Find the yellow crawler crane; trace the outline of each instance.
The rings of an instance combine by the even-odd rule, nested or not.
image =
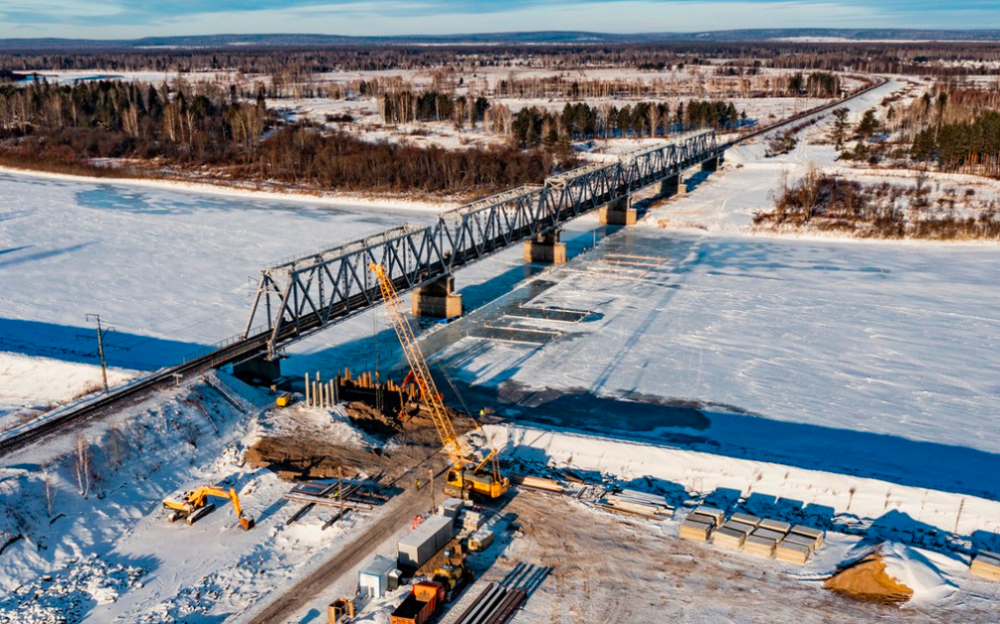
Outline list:
[[[387,311],[400,342],[423,400],[429,411],[441,441],[453,465],[447,472],[445,492],[454,496],[460,496],[466,492],[488,499],[495,499],[504,495],[509,489],[509,480],[501,475],[495,449],[490,449],[481,460],[464,448],[445,409],[441,395],[438,391],[409,321],[402,311],[402,305],[395,288],[384,267],[373,262],[368,268],[376,275]]]
[[[234,488],[228,489],[212,486],[203,486],[187,492],[180,496],[164,499],[163,506],[171,512],[167,520],[172,523],[183,518],[189,526],[215,509],[214,503],[207,502],[209,497],[227,498],[231,501],[241,527],[245,530],[249,530],[255,526],[255,521],[253,517],[244,513],[237,494]]]

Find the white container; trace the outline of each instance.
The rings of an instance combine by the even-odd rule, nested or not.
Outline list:
[[[359,585],[361,594],[365,597],[370,598],[380,598],[385,592],[389,591],[390,582],[389,577],[396,566],[396,562],[387,557],[381,556],[376,556],[373,560],[366,565],[359,573]]]
[[[431,516],[416,529],[398,542],[397,546],[399,567],[414,570],[420,567],[430,559],[438,552],[452,539],[453,519],[440,516]]]
[[[456,498],[447,498],[438,506],[437,515],[450,518],[455,519],[464,506],[464,502],[460,499]]]

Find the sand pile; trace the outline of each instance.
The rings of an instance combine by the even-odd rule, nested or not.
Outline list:
[[[881,553],[875,552],[858,561],[841,568],[825,582],[824,586],[837,593],[862,601],[883,604],[903,604],[913,596],[913,589],[909,588],[887,573],[887,566]]]
[[[860,548],[853,557],[849,557],[825,583],[826,588],[856,599],[875,603],[900,605],[909,602],[934,602],[946,599],[955,591],[956,586],[945,578],[942,569],[949,569],[954,563],[946,556],[891,542]]]

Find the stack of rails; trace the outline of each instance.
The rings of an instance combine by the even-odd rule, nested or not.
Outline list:
[[[327,486],[305,483],[296,485],[288,492],[282,495],[285,499],[312,505],[333,506],[342,506],[347,509],[358,510],[370,510],[383,501],[385,497],[375,494],[362,491],[361,486],[356,484],[345,486],[343,492],[343,502],[338,495],[339,486],[335,485]]]

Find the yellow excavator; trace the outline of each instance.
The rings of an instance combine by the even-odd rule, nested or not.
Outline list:
[[[227,498],[231,501],[241,527],[248,531],[256,525],[253,517],[244,513],[238,496],[234,488],[227,489],[214,486],[202,486],[181,495],[169,498],[163,500],[163,507],[170,511],[168,521],[172,523],[184,519],[189,526],[215,509],[215,504],[208,502],[208,497]]]
[[[495,448],[483,453],[481,460],[464,447],[445,408],[441,395],[436,386],[408,319],[402,311],[402,305],[396,290],[384,267],[373,262],[368,267],[377,277],[386,309],[398,337],[423,401],[430,413],[442,443],[452,463],[446,475],[445,493],[452,496],[462,496],[467,493],[486,499],[495,499],[504,495],[510,488],[509,479],[501,474]]]

